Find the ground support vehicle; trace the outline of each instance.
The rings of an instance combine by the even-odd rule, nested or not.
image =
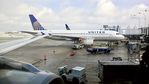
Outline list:
[[[67,67],[68,66],[61,66],[63,67],[59,67],[58,70],[59,74],[63,79],[66,83],[68,81],[73,83],[74,84],[86,84],[86,77],[85,68],[83,67],[79,67],[77,66],[73,68],[68,70]]]
[[[92,48],[87,48],[86,51],[91,53],[91,54],[104,53],[110,53],[111,49],[112,48],[106,47],[90,47]]]
[[[74,44],[72,47],[72,49],[80,49],[84,48],[84,45],[82,44]]]

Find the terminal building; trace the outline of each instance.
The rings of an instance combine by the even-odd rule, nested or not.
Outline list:
[[[141,34],[143,34],[147,36],[149,36],[149,27],[143,27],[138,29],[140,29],[141,30]]]
[[[138,28],[141,30],[141,34],[145,35],[144,36],[144,41],[148,43],[149,43],[149,25],[148,27],[144,27]]]
[[[115,26],[103,25],[103,29],[106,30],[111,30],[115,31],[120,32],[120,26],[118,25]]]
[[[130,40],[141,40],[146,42],[149,43],[149,27],[133,28],[129,28],[131,27],[125,29],[121,29],[120,32],[121,33],[125,36]]]

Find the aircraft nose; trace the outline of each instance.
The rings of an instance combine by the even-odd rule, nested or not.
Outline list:
[[[124,38],[126,37],[122,35],[120,36],[122,40],[126,39]]]

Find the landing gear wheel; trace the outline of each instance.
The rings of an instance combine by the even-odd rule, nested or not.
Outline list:
[[[79,80],[77,78],[73,78],[72,84],[79,84]]]
[[[67,80],[66,76],[62,76],[62,78],[66,84]]]

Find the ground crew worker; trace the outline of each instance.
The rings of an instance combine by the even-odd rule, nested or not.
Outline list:
[[[55,48],[53,51],[53,54],[55,54],[56,50],[55,52]]]

